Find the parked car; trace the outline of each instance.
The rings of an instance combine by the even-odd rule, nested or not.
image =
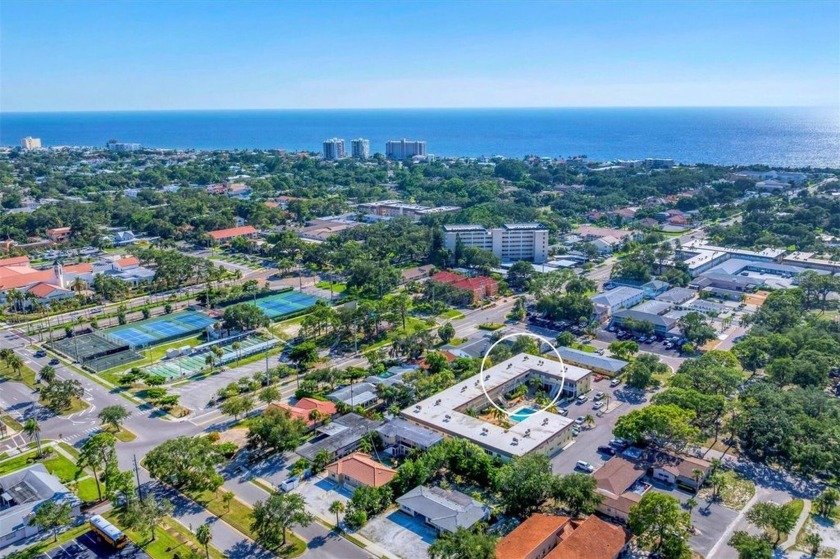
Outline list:
[[[582,416],[580,416],[575,419],[575,424],[580,425],[582,425],[584,421],[584,417]]]
[[[580,427],[574,427],[572,430],[572,434],[575,438],[576,437],[580,434]]]
[[[594,377],[594,381],[597,382],[598,382],[604,379],[605,377],[601,375],[595,375]]]
[[[602,401],[598,401],[593,404],[593,410],[599,410],[602,406],[603,408],[604,402]]]
[[[614,387],[619,385],[621,382],[621,380],[617,378],[610,381],[610,387]]]
[[[588,396],[584,395],[580,395],[576,398],[576,402],[579,404],[582,404],[586,402],[588,400]]]
[[[607,445],[602,445],[597,448],[597,452],[608,455],[609,456],[613,456],[616,454],[616,450],[612,447]]]
[[[561,409],[557,412],[562,416],[568,416],[568,412],[569,413],[568,409],[562,408],[564,409]]]
[[[580,470],[588,473],[592,473],[595,469],[593,465],[588,462],[580,460],[576,462],[575,469]]]
[[[608,445],[619,450],[623,450],[629,446],[627,442],[619,438],[615,438],[610,440]]]
[[[596,402],[603,399],[606,395],[604,392],[600,391],[595,394],[594,399]]]

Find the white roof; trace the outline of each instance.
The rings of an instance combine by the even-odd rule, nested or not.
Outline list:
[[[571,425],[572,421],[562,416],[547,412],[535,413],[518,422],[511,421],[511,427],[507,429],[465,414],[468,407],[480,409],[490,405],[480,383],[480,375],[474,375],[437,394],[403,410],[401,414],[405,419],[427,425],[441,432],[467,439],[503,455],[518,456],[527,454],[558,433]],[[519,377],[537,373],[558,380],[563,377],[563,371],[569,380],[577,380],[591,373],[588,369],[562,364],[556,361],[531,355],[519,354],[484,371],[484,385],[489,393]]]

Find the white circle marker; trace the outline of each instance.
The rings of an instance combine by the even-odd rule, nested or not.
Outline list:
[[[525,336],[533,338],[548,345],[554,353],[562,368],[561,381],[559,389],[554,399],[541,409],[534,411],[533,416],[538,413],[545,412],[557,402],[563,390],[565,381],[566,371],[565,365],[556,347],[552,343],[542,336],[529,332],[519,332],[508,334],[501,337],[492,344],[485,353],[482,359],[480,368],[479,377],[482,390],[486,398],[491,405],[511,418],[515,413],[502,408],[494,402],[487,392],[484,382],[485,377],[484,370],[487,358],[494,348],[501,342],[508,339],[521,336]],[[540,356],[529,356],[538,359]]]

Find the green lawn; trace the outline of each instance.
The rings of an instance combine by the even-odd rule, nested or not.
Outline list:
[[[332,282],[332,290],[334,294],[338,294],[342,293],[347,289],[346,284],[336,282]],[[316,287],[320,289],[326,290],[330,290],[330,281],[321,281],[316,283]]]
[[[494,331],[503,328],[505,324],[499,323],[482,323],[478,325],[478,329],[485,330]]]
[[[221,518],[226,522],[244,534],[252,539],[256,539],[250,528],[252,510],[250,506],[235,498],[231,501],[229,511],[222,501],[221,496],[225,490],[219,490],[214,494],[208,491],[187,493],[188,496],[203,506],[211,513]]]
[[[200,557],[205,555],[203,548],[189,531],[174,520],[168,517],[161,522],[155,532],[155,541],[151,540],[151,534],[144,534],[132,529],[123,529],[128,537],[154,559],[171,559],[180,551],[182,556],[189,556],[186,549],[191,549],[200,553]],[[114,511],[110,511],[103,516],[118,526],[122,526],[120,515]],[[211,546],[209,555],[213,559],[220,559],[224,557],[220,552]]]
[[[88,502],[98,501],[99,495],[97,488],[95,479],[91,476],[81,480],[76,484],[75,491],[76,495],[83,501]],[[103,493],[105,488],[102,486]]]
[[[438,315],[438,317],[449,320],[456,320],[464,318],[464,313],[455,309],[449,309],[444,312]]]
[[[0,420],[11,429],[18,432],[22,430],[23,426],[19,422],[15,420],[10,416],[5,415],[0,416]]]
[[[36,389],[36,373],[31,369],[25,365],[17,372],[14,371],[4,363],[0,368],[0,379],[11,381],[19,382],[23,383],[32,389]]]
[[[76,465],[64,456],[54,452],[49,458],[39,461],[44,464],[48,471],[57,477],[63,482],[73,481],[76,477],[77,469]],[[35,459],[36,452],[29,452],[24,454],[8,459],[0,463],[0,476],[16,471],[29,466],[37,462]]]

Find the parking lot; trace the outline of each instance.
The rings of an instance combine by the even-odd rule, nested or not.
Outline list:
[[[130,543],[121,550],[117,550],[106,544],[98,542],[96,538],[92,532],[87,532],[74,540],[61,544],[51,551],[37,556],[42,559],[83,559],[116,558],[151,559],[147,554],[134,544]]]

